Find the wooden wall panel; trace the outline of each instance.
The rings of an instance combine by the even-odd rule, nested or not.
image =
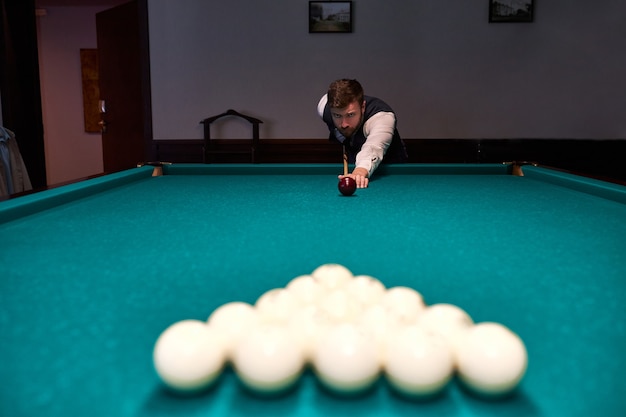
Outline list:
[[[518,139],[405,139],[410,163],[498,163],[512,161],[527,161],[562,169],[585,175],[618,182],[626,181],[626,140]],[[258,163],[341,163],[341,148],[325,139],[277,139],[273,140],[261,139],[257,157]],[[202,162],[203,140],[155,140],[153,144],[153,151],[158,160],[176,163]],[[249,163],[249,155],[221,153],[213,156],[212,163]],[[248,145],[249,140],[213,140],[222,150],[239,149]]]

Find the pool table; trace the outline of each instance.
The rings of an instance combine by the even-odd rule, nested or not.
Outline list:
[[[176,164],[154,167],[148,165],[0,202],[0,416],[23,416],[333,416],[337,415],[380,416],[626,416],[626,187],[532,165],[490,164],[431,165],[421,164],[382,166],[368,187],[347,198],[337,190],[338,165],[216,165]],[[242,387],[233,371],[227,368],[212,389],[192,397],[175,394],[165,388],[153,369],[152,352],[157,337],[169,325],[183,319],[205,320],[216,307],[231,301],[253,302],[268,289],[277,288],[325,263],[341,263],[354,273],[375,276],[388,287],[409,286],[421,292],[427,304],[450,303],[462,307],[476,322],[493,321],[505,324],[523,338],[530,358],[527,373],[514,394],[498,400],[473,396],[454,379],[440,395],[417,402],[394,394],[383,378],[365,395],[345,399],[321,388],[311,372],[306,372],[292,391],[272,399],[255,395]]]

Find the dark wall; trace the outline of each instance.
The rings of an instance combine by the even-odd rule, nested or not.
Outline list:
[[[0,0],[0,89],[2,100],[2,115],[3,125],[14,132],[33,187],[38,188],[46,185],[46,173],[39,74],[35,9],[34,0]]]

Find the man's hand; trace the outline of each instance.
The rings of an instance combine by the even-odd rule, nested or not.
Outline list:
[[[367,188],[369,183],[368,172],[366,169],[357,167],[351,174],[345,175],[339,175],[338,178],[341,179],[345,177],[350,177],[354,179],[358,188]]]

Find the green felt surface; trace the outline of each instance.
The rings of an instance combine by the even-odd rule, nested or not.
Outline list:
[[[626,207],[623,187],[578,178],[529,167],[525,177],[511,177],[503,166],[409,166],[385,168],[368,188],[344,198],[337,192],[336,166],[269,166],[167,166],[170,175],[152,178],[147,167],[0,203],[0,416],[147,416],[266,415],[321,416],[325,415],[578,416],[622,416],[626,410],[625,384],[626,320]],[[439,398],[418,403],[392,396],[383,381],[370,394],[358,399],[339,399],[319,388],[309,373],[290,395],[271,400],[255,397],[240,388],[233,373],[228,370],[212,391],[192,398],[175,397],[164,390],[152,367],[151,352],[157,337],[170,323],[187,318],[205,319],[218,305],[237,300],[253,303],[265,290],[284,286],[292,278],[330,262],[343,264],[355,273],[375,276],[388,286],[406,285],[419,290],[429,304],[444,302],[460,305],[477,321],[500,321],[523,337],[529,353],[529,370],[514,396],[501,401],[486,401],[467,394],[454,381]]]

